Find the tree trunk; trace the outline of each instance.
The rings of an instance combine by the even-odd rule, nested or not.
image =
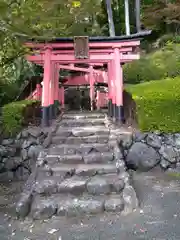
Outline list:
[[[111,37],[114,37],[115,35],[115,29],[114,25],[113,16],[111,4],[111,0],[106,0],[106,5],[108,17],[109,29],[109,33]]]
[[[130,35],[130,27],[129,12],[129,0],[125,0],[125,21],[126,31],[126,35]]]
[[[135,8],[136,22],[136,31],[139,32],[141,31],[141,27],[140,16],[140,0],[135,0]]]

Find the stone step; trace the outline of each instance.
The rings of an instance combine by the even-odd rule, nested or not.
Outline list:
[[[45,159],[45,163],[46,162],[50,165],[57,163],[75,164],[84,163],[88,164],[97,163],[112,163],[112,162],[114,159],[114,153],[109,151],[107,152],[100,153],[98,152],[92,153],[82,156],[82,154],[59,155],[60,154],[56,155],[55,154],[51,155],[47,155]]]
[[[94,135],[100,135],[109,134],[110,130],[109,129],[102,126],[85,127],[72,127],[74,128],[66,127],[61,127],[61,126],[57,129],[56,134],[56,136],[60,136],[58,135],[65,137],[73,136],[76,137],[86,137]]]
[[[51,218],[54,215],[71,217],[76,216],[96,214],[101,213],[105,211],[110,212],[119,212],[123,211],[125,205],[124,202],[123,197],[118,194],[112,194],[114,195],[104,196],[97,196],[99,197],[87,195],[81,196],[74,198],[74,196],[69,195],[63,196],[65,195],[60,195],[56,197],[48,197],[50,198],[40,196],[36,196],[33,202],[31,209],[30,215],[34,220],[47,219]]]
[[[63,117],[61,118],[66,119],[86,119],[88,118],[93,119],[91,118],[95,119],[100,118],[105,118],[106,115],[102,113],[96,113],[88,112],[84,112],[86,113],[81,113],[67,114],[63,114]]]
[[[90,118],[92,119],[88,118],[85,118],[87,119],[77,119],[79,120],[73,119],[62,119],[62,121],[60,123],[61,126],[66,127],[77,127],[92,126],[101,126],[105,125],[105,119],[103,118],[96,119]]]
[[[48,154],[45,159],[45,160],[49,166],[51,166],[57,163],[75,164],[85,163],[84,162],[84,160],[82,155],[80,154],[63,155],[54,155],[54,154],[52,155]]]
[[[55,145],[49,148],[49,149],[48,153],[51,155],[64,155],[78,154],[82,154],[83,156],[91,153],[92,152],[104,152],[111,151],[112,149],[112,148],[109,144],[101,143],[85,143],[83,144],[67,144]]]
[[[85,137],[70,137],[56,136],[52,137],[52,144],[75,144],[92,143],[108,143],[109,139],[109,134],[106,134],[102,135],[96,135]],[[111,137],[111,140],[115,140],[116,139],[115,135],[113,139]]]
[[[60,193],[62,194],[66,194],[81,195],[85,193],[88,193],[94,195],[100,195],[104,194],[104,195],[112,193],[121,193],[124,188],[125,185],[124,180],[119,178],[117,173],[112,173],[110,174],[106,174],[91,176],[79,176],[75,175],[65,178],[66,177],[61,175],[59,176],[50,176],[46,177],[46,178],[41,176],[37,179],[35,184],[33,187],[34,196],[35,195],[39,194],[44,195],[48,195]]]
[[[109,151],[109,152],[98,153],[97,151],[97,153],[93,153],[83,156],[84,163],[88,164],[99,163],[111,163],[114,159],[114,153]]]
[[[92,152],[106,152],[111,150],[111,148],[108,144],[98,143],[89,143],[87,144],[65,144],[57,145],[50,147],[48,153],[51,155],[64,155],[78,154],[86,155]]]
[[[82,156],[82,154],[68,154],[70,155],[64,154],[66,155],[60,154],[56,155],[54,154],[52,155],[48,154],[45,159],[45,163],[46,162],[50,165],[52,165],[56,163],[76,164],[83,163],[89,164],[98,163],[108,163],[112,164],[112,163],[114,159],[114,153],[110,151],[106,152],[102,152],[104,153],[96,152],[92,153]]]
[[[68,164],[57,163],[53,164],[48,166],[50,167],[45,167],[40,170],[43,175],[41,175],[46,177],[49,176],[59,176],[61,177],[73,175],[73,174],[79,176],[90,176],[112,173],[118,173],[117,167],[115,165],[105,164]]]

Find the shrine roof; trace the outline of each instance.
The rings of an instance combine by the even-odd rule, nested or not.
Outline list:
[[[151,34],[151,30],[147,31],[144,31],[137,33],[129,35],[125,35],[112,37],[105,37],[107,36],[101,37],[103,36],[95,37],[89,37],[89,42],[118,42],[129,41],[137,39],[141,39],[145,37],[150,35]],[[74,39],[73,37],[56,37],[52,38],[36,37],[29,38],[25,37],[25,36],[23,37],[27,39],[25,40],[29,42],[48,43],[73,43]]]

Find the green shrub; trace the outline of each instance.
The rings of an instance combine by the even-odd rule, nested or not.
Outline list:
[[[35,100],[22,100],[24,101],[19,101],[10,103],[3,106],[2,109],[2,119],[3,129],[5,133],[12,136],[13,135],[20,131],[24,122],[24,113],[27,107],[37,103],[39,102]]]
[[[125,65],[124,70],[124,79],[125,83],[137,84],[138,83],[145,82],[153,80],[160,79],[163,77],[163,71],[156,66],[156,64],[147,57],[142,57],[141,59],[137,61],[133,61],[132,63],[128,64]]]
[[[137,113],[138,123],[140,130],[145,131],[152,132],[157,130],[161,132],[169,133],[173,133],[180,132],[180,77],[175,77],[177,78],[149,82],[135,85],[127,86],[127,90],[132,94],[132,96],[136,103],[137,107]]]
[[[156,44],[158,48],[163,47],[168,43],[180,43],[180,35],[169,34],[165,34],[167,35],[164,35],[160,38],[157,40]]]
[[[153,80],[158,80],[163,79],[169,77],[175,77],[179,75],[180,73],[180,44],[167,43],[165,47],[150,54],[143,56],[141,56],[141,59],[125,65],[124,68],[124,79],[126,83],[128,83],[132,84],[145,82]]]

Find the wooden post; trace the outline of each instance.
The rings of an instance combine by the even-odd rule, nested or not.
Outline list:
[[[115,89],[116,91],[115,86],[115,66],[114,61],[110,61],[110,75],[111,81],[110,79],[111,88],[112,104],[112,115],[113,119],[115,118],[116,108],[116,93]]]
[[[43,80],[42,97],[42,126],[44,126],[45,127],[49,125],[49,100],[50,94],[49,90],[51,77],[51,50],[52,49],[49,48],[45,49],[44,58],[45,56],[44,63],[44,73]]]
[[[41,97],[42,91],[41,86],[38,82],[36,85],[36,98],[39,102],[40,101],[42,96]]]
[[[115,82],[116,100],[116,121],[120,122],[124,122],[123,104],[123,74],[122,67],[120,61],[120,53],[118,48],[115,48],[114,51],[114,59],[115,69],[114,67],[115,73]]]
[[[90,98],[91,104],[90,102],[91,110],[92,111],[93,111],[93,107],[94,97],[94,79],[93,70],[93,66],[90,66],[89,80],[90,86]]]
[[[108,62],[108,114],[111,118],[113,115],[112,96],[112,62]]]
[[[59,104],[59,71],[58,64],[55,64],[54,67],[54,87],[55,85],[54,90],[54,109],[55,117],[57,116],[59,111],[58,112]]]
[[[49,91],[50,91],[49,98],[49,120],[52,121],[52,119],[56,118],[55,117],[54,105],[55,95],[55,67],[54,63],[51,63],[51,75]]]
[[[54,86],[55,84],[54,93],[54,101],[58,101],[59,103],[59,69],[57,64],[55,64],[54,69]]]

